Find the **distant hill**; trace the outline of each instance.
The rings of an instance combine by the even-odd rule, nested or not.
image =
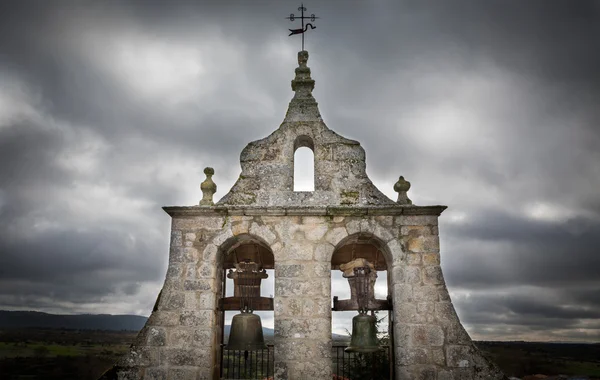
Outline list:
[[[102,314],[94,315],[90,314],[68,315],[60,315],[31,311],[4,311],[0,310],[0,328],[39,328],[91,330],[124,330],[139,331],[145,324],[147,317],[134,315],[116,315]]]
[[[104,330],[119,331],[123,330],[138,331],[143,327],[148,317],[133,315],[85,314],[71,315],[61,315],[30,311],[6,311],[0,310],[0,329],[19,328],[37,328],[60,329],[91,330]],[[263,332],[265,339],[272,340],[274,336],[274,330],[263,326]],[[349,340],[349,336],[332,334],[332,338],[337,341],[344,341]],[[228,337],[230,332],[230,325],[226,325],[224,331],[225,337]]]

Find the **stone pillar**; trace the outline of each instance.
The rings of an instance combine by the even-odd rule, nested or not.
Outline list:
[[[331,377],[331,328],[330,271],[331,265],[327,255],[314,256],[318,245],[317,241],[327,231],[324,219],[304,217],[301,225],[300,221],[301,217],[289,217],[276,228],[281,239],[281,244],[273,247],[276,259],[275,270],[275,379],[281,380],[294,379],[327,379]]]

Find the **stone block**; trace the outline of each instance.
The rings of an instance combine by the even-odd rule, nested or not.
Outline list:
[[[198,280],[185,280],[184,283],[184,290],[189,291],[207,291],[212,289],[212,287],[214,280],[210,279],[202,279]]]
[[[413,376],[412,378],[416,380],[437,380],[437,369],[436,367],[432,365],[427,365],[429,366],[418,366],[413,368],[412,370]]]
[[[432,235],[431,226],[410,225],[408,226],[402,226],[400,230],[400,235],[405,236],[412,238],[423,236]]]
[[[189,217],[175,216],[172,220],[172,230],[196,230],[202,228],[207,221],[209,225],[210,223],[205,218]]]
[[[302,310],[301,315],[305,317],[330,317],[331,313],[331,303],[329,298],[304,298],[302,304]]]
[[[437,380],[461,380],[459,379],[455,379],[451,370],[448,370],[442,369],[438,371],[438,375]]]
[[[215,310],[216,308],[216,304],[217,298],[215,293],[213,292],[199,292],[198,295],[199,302],[198,309],[201,310]]]
[[[310,225],[304,226],[304,232],[306,239],[310,240],[311,241],[318,241],[322,239],[325,235],[329,229],[328,225],[322,224],[318,224],[316,225]]]
[[[275,356],[283,358],[288,361],[313,361],[317,356],[318,352],[316,342],[305,339],[287,339],[279,342],[275,347]]]
[[[204,261],[212,263],[215,262],[216,256],[217,256],[218,248],[216,245],[212,244],[208,244],[205,248],[202,255]]]
[[[402,307],[398,307],[394,309],[396,321],[403,323],[420,323],[420,314],[418,314],[416,304],[410,303],[402,303]]]
[[[436,325],[410,325],[410,332],[409,345],[410,347],[427,346],[435,346],[439,347],[443,345],[444,341],[444,333],[441,327]]]
[[[377,223],[384,227],[391,227],[393,226],[394,218],[393,216],[389,216],[379,215],[381,216],[376,216],[375,219]]]
[[[205,279],[209,278],[213,279],[216,278],[216,267],[214,263],[204,262],[199,262],[195,269],[196,278],[201,279]]]
[[[330,277],[331,275],[331,262],[321,263],[323,262],[318,262],[313,264],[312,269],[313,267],[312,273],[309,273],[309,277]]]
[[[393,267],[392,272],[392,283],[398,284],[402,283],[406,283],[406,266],[402,265],[397,265]]]
[[[434,364],[442,367],[446,365],[445,354],[444,349],[441,347],[433,347],[431,351],[432,355],[432,359]]]
[[[444,281],[442,273],[441,267],[437,266],[429,266],[423,268],[423,282],[426,284],[433,284],[435,285],[444,284]]]
[[[168,368],[168,380],[197,380],[198,370],[195,368]]]
[[[267,244],[271,245],[276,241],[277,237],[271,227],[267,225],[260,225],[254,221],[251,226],[249,230],[250,234],[254,235],[264,240]]]
[[[335,218],[334,216],[332,220],[333,222],[334,223],[340,223],[344,222],[345,218],[344,216],[335,216]]]
[[[184,247],[173,247],[170,249],[169,260],[169,264],[180,263],[186,263],[187,261],[185,254]]]
[[[192,338],[195,328],[177,326],[179,327],[170,327],[167,332],[167,343],[169,347],[177,347],[186,348],[190,346],[192,342]]]
[[[182,232],[178,230],[172,230],[171,233],[171,242],[170,244],[171,248],[177,247],[181,247],[183,243],[182,234]]]
[[[331,260],[334,250],[334,246],[328,243],[320,243],[315,247],[314,256],[315,260],[325,262],[331,262]]]
[[[149,327],[147,333],[147,340],[146,344],[149,346],[164,346],[166,343],[166,333],[165,328],[159,327]]]
[[[413,297],[416,302],[427,302],[438,301],[438,290],[436,286],[430,285],[422,285],[420,286],[413,286]]]
[[[345,227],[336,227],[332,229],[325,235],[325,240],[331,244],[331,245],[335,246],[343,240],[344,238],[348,236],[348,234]]]
[[[149,380],[169,380],[169,379],[167,375],[167,369],[163,367],[150,367],[145,370],[144,375],[144,380],[148,379]]]
[[[327,340],[331,339],[330,325],[331,323],[329,318],[316,318],[302,319],[298,318],[290,319],[279,318],[275,317],[275,337],[277,344],[281,341],[283,341],[278,339],[304,339]]]
[[[302,216],[301,219],[301,223],[304,225],[312,226],[313,225],[323,225],[327,226],[327,219],[321,216]]]
[[[422,264],[422,255],[417,253],[407,253],[405,257],[406,264],[410,266],[418,266]]]
[[[293,243],[287,242],[283,247],[279,253],[279,259],[282,261],[291,261],[295,260],[302,261],[308,261],[313,259],[314,246],[307,242],[295,242]]]
[[[374,226],[372,232],[376,237],[380,239],[384,242],[388,242],[396,237],[396,235],[392,229],[388,227],[385,227],[379,224],[374,222],[373,225]]]
[[[473,348],[469,345],[446,345],[446,362],[449,367],[455,367],[462,368],[471,367],[473,363]]]
[[[147,325],[150,326],[160,326],[162,327],[175,326],[179,325],[179,313],[175,311],[170,311],[156,310],[158,311],[153,311],[151,315],[148,320]]]
[[[408,348],[404,346],[397,346],[395,352],[395,361],[396,365],[404,366],[420,364],[430,364],[432,361],[430,357],[430,353],[428,349],[424,348]]]
[[[174,281],[179,280],[182,276],[184,271],[182,266],[181,263],[174,262],[170,262],[168,267],[167,269],[167,273],[166,277],[167,281]]]
[[[330,283],[330,278],[315,278],[310,281],[300,277],[298,278],[278,278],[275,282],[275,296],[293,296],[316,297],[323,296],[329,293]]]
[[[303,298],[293,297],[275,297],[274,302],[274,310],[275,314],[278,318],[283,317],[289,316],[290,317],[294,316],[298,316],[302,314],[303,306]]]
[[[411,252],[417,253],[434,252],[439,252],[439,238],[436,236],[420,236],[415,238],[410,237],[406,240],[407,242],[407,249]]]
[[[225,229],[213,237],[212,242],[215,246],[219,247],[226,241],[232,237],[233,237],[233,233],[231,229]]]
[[[427,323],[427,324],[436,322],[435,313],[435,306],[433,302],[421,302],[417,304],[417,310],[418,320],[417,318],[418,323]]]
[[[307,264],[275,264],[275,274],[276,278],[280,278],[301,277],[306,276],[307,272],[308,272],[306,268]]]
[[[186,326],[190,327],[203,328],[207,329],[212,327],[213,322],[214,312],[210,310],[202,310],[192,311],[186,310],[181,312],[180,318],[180,322],[181,326]]]
[[[420,285],[422,281],[421,272],[421,267],[417,266],[408,266],[406,267],[405,268],[405,282],[414,285]]]
[[[443,322],[453,322],[458,319],[457,315],[451,302],[447,301],[441,301],[435,303],[435,315],[437,320]]]
[[[249,233],[249,229],[250,227],[251,221],[244,221],[238,220],[240,221],[233,221],[232,219],[231,227],[232,233],[235,237],[236,236]]]
[[[159,351],[159,347],[154,347],[144,346],[146,347],[132,346],[128,354],[126,354],[120,362],[124,365],[130,367],[146,367],[155,366],[159,365],[160,360]]]
[[[170,366],[206,366],[206,365],[210,358],[210,349],[192,348],[170,348],[166,347],[161,349],[160,354],[160,361],[161,365]]]
[[[423,253],[422,256],[423,265],[440,265],[440,254],[438,253]]]
[[[361,219],[359,218],[352,218],[348,217],[347,219],[346,217],[346,230],[348,234],[349,235],[351,235],[361,232]]]
[[[190,334],[192,341],[191,345],[194,347],[199,347],[210,348],[212,343],[213,337],[213,331],[209,329],[194,329],[193,334]]]
[[[413,286],[410,284],[394,284],[394,292],[393,296],[394,300],[394,305],[403,305],[407,302],[412,302],[413,298]]]
[[[402,215],[396,217],[395,224],[403,226],[425,226],[429,225],[438,226],[438,216],[434,215]]]
[[[471,345],[471,340],[468,334],[458,320],[457,318],[451,322],[444,325],[445,329],[446,337],[446,342],[451,344],[464,345]]]
[[[159,307],[162,310],[178,310],[183,308],[185,303],[185,297],[183,292],[171,291],[170,292],[162,291]]]

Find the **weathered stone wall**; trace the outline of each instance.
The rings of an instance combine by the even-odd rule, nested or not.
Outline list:
[[[191,207],[171,211],[173,218],[168,274],[157,306],[131,351],[119,364],[121,373],[132,379],[216,379],[218,375],[217,361],[221,339],[218,324],[220,313],[217,309],[217,298],[221,293],[220,265],[224,247],[240,236],[250,235],[263,242],[274,252],[275,264],[275,379],[330,378],[331,316],[331,259],[335,249],[342,241],[355,234],[372,234],[386,247],[391,285],[389,289],[394,301],[394,335],[396,379],[493,379],[502,377],[476,351],[454,312],[441,274],[436,215],[356,216],[341,215],[324,210],[312,212],[319,215],[285,215],[293,212],[288,210],[277,215],[260,210],[246,211],[247,215],[210,216],[206,215],[186,216],[194,213]],[[421,208],[411,207],[413,213]]]

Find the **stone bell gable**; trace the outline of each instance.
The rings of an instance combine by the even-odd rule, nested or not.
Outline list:
[[[225,370],[228,355],[224,340],[224,312],[235,309],[236,297],[226,297],[226,272],[242,263],[258,263],[263,269],[274,270],[274,293],[272,297],[256,297],[255,310],[272,310],[274,315],[274,348],[266,353],[272,366],[258,378],[272,377],[277,380],[331,380],[334,369],[332,351],[332,313],[338,310],[356,310],[354,300],[337,300],[331,279],[332,270],[347,269],[347,264],[363,258],[376,271],[387,271],[387,298],[371,302],[372,307],[389,313],[391,380],[498,380],[506,378],[495,365],[482,356],[459,321],[442,275],[438,218],[447,206],[414,206],[406,194],[411,185],[402,176],[393,188],[400,194],[396,203],[376,189],[365,173],[365,152],[358,142],[341,137],[324,125],[311,92],[314,86],[307,63],[308,52],[299,52],[299,66],[291,86],[295,92],[282,125],[267,138],[250,143],[241,154],[242,173],[233,188],[215,205],[212,199],[216,189],[213,168],[205,168],[206,179],[201,186],[203,196],[199,205],[164,207],[172,219],[168,271],[152,314],[129,350],[102,379],[208,380],[240,378]],[[294,151],[301,146],[311,147],[315,156],[315,190],[308,192],[293,192]]]
[[[307,66],[308,52],[304,51],[298,54],[299,66],[296,70],[296,78],[291,82],[295,94],[289,105],[285,119],[278,129],[266,138],[249,143],[243,150],[240,157],[242,173],[230,192],[216,204],[220,205],[284,206],[347,205],[390,205],[395,204],[375,187],[366,174],[365,152],[358,142],[343,137],[328,128],[323,121],[312,93],[314,82],[310,76],[310,70]],[[300,147],[309,147],[314,153],[314,192],[294,192],[294,152]]]

